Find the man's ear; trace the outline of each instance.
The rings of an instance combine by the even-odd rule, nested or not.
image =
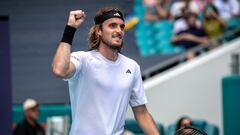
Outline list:
[[[101,37],[102,31],[100,27],[99,25],[97,28],[96,26],[96,33],[99,37],[100,35]]]

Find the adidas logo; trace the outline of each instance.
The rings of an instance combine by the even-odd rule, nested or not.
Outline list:
[[[119,16],[120,18],[120,14],[119,13],[115,13],[114,16]]]
[[[131,71],[129,69],[125,72],[131,74]]]

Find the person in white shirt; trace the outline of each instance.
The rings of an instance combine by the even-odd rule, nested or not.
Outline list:
[[[216,7],[219,12],[220,18],[221,16],[224,20],[228,20],[235,17],[239,15],[239,4],[237,0],[214,0],[213,3]]]
[[[195,1],[189,0],[177,0],[179,1],[175,1],[172,5],[170,9],[170,13],[174,20],[178,20],[178,19],[183,17],[186,11],[187,12],[189,11],[197,14],[201,13],[200,12],[200,11],[199,7]]]
[[[81,10],[71,11],[69,17],[62,39],[56,51],[52,64],[52,69],[54,74],[59,77],[68,80],[72,114],[72,123],[70,133],[70,135],[123,135],[125,116],[129,103],[132,108],[135,118],[144,132],[149,135],[159,135],[156,125],[146,106],[147,101],[143,87],[139,65],[133,60],[121,54],[120,51],[123,45],[124,27],[125,27],[123,15],[119,9],[107,7],[99,10],[94,18],[95,23],[90,30],[89,35],[89,45],[90,51],[79,51],[71,53],[71,46],[75,31],[82,23],[86,17],[85,13]]]

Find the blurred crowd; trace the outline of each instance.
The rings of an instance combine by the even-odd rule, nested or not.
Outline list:
[[[220,37],[224,34],[224,30],[228,27],[228,22],[233,19],[239,17],[239,0],[143,0],[145,11],[144,17],[145,21],[154,22],[161,20],[166,20],[166,19],[174,21],[173,28],[173,35],[170,42],[174,45],[179,46],[187,50],[200,45],[204,45],[208,43],[210,39],[216,39]],[[190,59],[196,55],[196,54],[190,52],[187,57]]]

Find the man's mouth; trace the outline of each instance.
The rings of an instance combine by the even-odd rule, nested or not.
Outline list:
[[[114,37],[114,39],[121,40],[123,38],[119,37]]]
[[[116,35],[112,35],[112,38],[118,38],[120,41],[123,37],[123,36],[119,34],[114,34]]]

